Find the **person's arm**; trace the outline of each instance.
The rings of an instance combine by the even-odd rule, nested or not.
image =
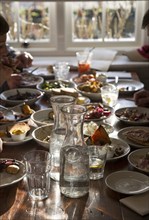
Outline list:
[[[4,91],[9,90],[9,87],[6,80],[0,87],[0,93],[2,93]]]

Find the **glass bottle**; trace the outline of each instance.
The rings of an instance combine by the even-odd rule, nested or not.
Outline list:
[[[49,145],[50,149],[49,149],[52,156],[51,165],[51,172],[50,177],[55,180],[58,181],[59,181],[60,173],[60,149],[63,143],[64,138],[66,133],[66,123],[64,119],[64,117],[61,111],[61,108],[66,104],[71,104],[75,102],[75,98],[71,96],[59,95],[61,96],[54,96],[50,98],[51,103],[54,113],[54,128],[51,133]]]
[[[65,139],[64,140],[63,145],[60,152],[60,187],[61,193],[68,197],[73,198],[77,198],[81,197],[85,195],[89,192],[89,158],[88,149],[84,141],[83,134],[83,126],[84,116],[86,112],[86,108],[84,106],[78,105],[66,105],[61,109],[64,114],[66,121],[67,126]]]

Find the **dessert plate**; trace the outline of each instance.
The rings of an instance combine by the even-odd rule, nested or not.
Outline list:
[[[118,171],[112,173],[106,177],[105,182],[107,186],[108,187],[114,191],[119,192],[117,193],[130,194],[138,194],[143,193],[149,190],[149,177],[141,173],[132,171]]]

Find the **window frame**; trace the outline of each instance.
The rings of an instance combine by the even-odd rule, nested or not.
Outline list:
[[[142,1],[138,1],[139,7],[138,5],[136,13],[140,16],[136,16],[135,26],[137,27],[136,34],[137,37],[135,42],[111,42],[104,42],[101,44],[94,42],[77,42],[73,43],[71,40],[71,36],[70,36],[72,32],[71,19],[67,19],[70,17],[71,10],[70,12],[70,5],[73,1],[60,1],[54,0],[56,1],[43,0],[46,2],[49,1],[52,7],[52,10],[50,11],[51,31],[51,37],[50,35],[51,40],[50,42],[42,43],[34,43],[36,42],[31,43],[30,48],[22,48],[20,44],[10,42],[10,45],[13,46],[19,50],[24,51],[28,50],[27,51],[33,54],[33,56],[69,56],[74,55],[75,51],[80,49],[80,50],[85,48],[88,47],[95,47],[113,49],[122,50],[128,48],[134,48],[139,47],[143,44],[147,43],[148,40],[144,30],[141,30],[141,22],[142,22],[140,18],[143,17],[144,14],[146,10],[149,6],[149,2],[146,0]],[[59,16],[61,19],[57,20]],[[24,1],[26,0],[20,0],[19,3],[20,1]],[[80,0],[75,0],[76,2]],[[30,1],[31,0],[27,0],[26,1]],[[69,8],[67,5],[68,4]]]

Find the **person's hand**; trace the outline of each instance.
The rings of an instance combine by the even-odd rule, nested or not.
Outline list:
[[[17,68],[27,68],[31,66],[32,66],[33,58],[31,54],[27,52],[23,52],[23,53],[17,55],[16,58]]]
[[[7,79],[7,83],[10,90],[11,89],[18,88],[20,86],[22,79],[21,75],[19,74],[13,74]]]
[[[134,95],[134,100],[136,104],[136,105],[144,107],[149,107],[149,91],[145,90],[143,90],[136,92]]]

